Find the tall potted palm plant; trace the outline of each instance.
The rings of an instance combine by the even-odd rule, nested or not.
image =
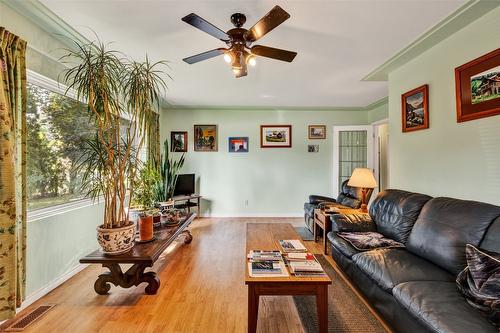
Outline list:
[[[119,52],[108,50],[108,46],[99,41],[85,43],[75,42],[76,48],[69,51],[62,59],[71,67],[63,74],[70,90],[74,89],[80,99],[86,100],[90,116],[96,125],[96,135],[94,139],[87,142],[79,167],[83,174],[82,186],[90,198],[103,200],[104,212],[102,224],[97,227],[97,239],[104,252],[110,254],[118,254],[128,251],[134,244],[135,225],[129,221],[127,206],[130,199],[134,194],[134,181],[136,177],[140,151],[154,115],[155,107],[159,106],[160,93],[166,86],[160,67],[164,62],[151,63],[148,58],[141,62],[126,59]]]

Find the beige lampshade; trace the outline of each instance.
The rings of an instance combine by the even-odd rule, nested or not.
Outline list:
[[[372,170],[367,168],[355,168],[349,180],[347,185],[354,187],[365,188],[373,188],[377,187],[377,183],[374,177]]]

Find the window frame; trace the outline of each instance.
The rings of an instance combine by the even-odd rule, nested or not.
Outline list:
[[[99,197],[95,202],[91,199],[87,198],[83,198],[68,202],[52,205],[47,207],[39,208],[27,211],[27,221],[30,222],[61,214],[90,206],[99,204]],[[77,98],[76,90],[67,87],[67,86],[31,70],[27,70],[27,83],[32,84],[55,93],[74,99],[86,104],[86,101]]]

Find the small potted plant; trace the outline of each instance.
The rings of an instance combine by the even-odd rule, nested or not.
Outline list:
[[[139,230],[139,241],[146,242],[153,239],[153,220],[155,215],[160,217],[158,209],[155,208],[156,190],[155,186],[160,180],[160,175],[156,168],[150,163],[146,163],[140,171],[135,184],[135,191],[133,199],[133,203],[136,207],[140,207],[142,210],[139,214],[138,228]]]

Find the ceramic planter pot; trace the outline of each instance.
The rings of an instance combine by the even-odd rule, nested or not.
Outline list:
[[[97,228],[97,240],[103,251],[105,253],[109,255],[117,255],[129,251],[134,245],[135,226],[132,222],[128,225],[123,227],[110,229],[106,228],[102,228],[102,225]]]
[[[152,239],[153,237],[153,216],[149,215],[147,216],[141,216],[139,219],[139,224],[138,222],[139,228],[139,240],[142,242],[148,241]]]

